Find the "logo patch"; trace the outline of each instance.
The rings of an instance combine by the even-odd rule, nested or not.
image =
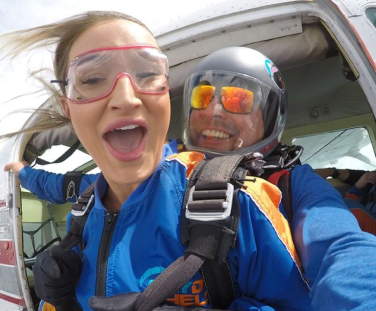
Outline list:
[[[265,59],[265,66],[269,74],[269,75],[277,86],[282,90],[286,89],[285,88],[285,84],[282,76],[279,70],[276,66],[271,60],[267,59],[266,61]]]

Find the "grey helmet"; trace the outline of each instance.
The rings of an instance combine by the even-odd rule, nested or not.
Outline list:
[[[282,75],[272,61],[258,51],[243,47],[229,47],[211,53],[202,60],[185,82],[183,103],[184,107],[183,111],[184,115],[183,141],[187,149],[203,152],[209,157],[233,153],[242,154],[254,152],[258,152],[266,156],[272,152],[279,142],[286,122],[287,106],[287,95]]]

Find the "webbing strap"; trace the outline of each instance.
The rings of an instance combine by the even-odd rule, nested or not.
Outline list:
[[[150,311],[159,305],[172,294],[177,292],[181,288],[189,281],[200,268],[204,262],[204,259],[198,256],[192,254],[186,258],[183,256],[180,257],[163,271],[141,294],[137,301],[135,311]]]
[[[223,202],[226,198],[226,191],[229,183],[235,184],[234,181],[237,177],[244,178],[246,174],[244,170],[240,172],[239,166],[244,157],[243,155],[233,155],[210,159],[200,166],[196,167],[188,184],[182,214],[183,214],[182,227],[182,239],[183,243],[188,245],[185,253],[198,255],[207,259],[201,268],[201,272],[203,276],[208,295],[213,308],[226,309],[235,298],[231,273],[225,260],[230,247],[234,248],[238,229],[240,217],[240,207],[237,198],[238,189],[241,185],[237,185],[236,189],[233,194],[231,215],[228,219],[220,221],[198,221],[185,218],[185,206],[191,212],[200,212],[203,214],[214,211],[221,212]],[[192,197],[193,201],[188,203],[188,193],[193,186],[195,187]]]
[[[221,264],[214,260],[206,260],[201,268],[201,272],[208,292],[208,296],[213,308],[223,309],[227,309],[228,307],[235,298],[235,294],[231,272],[227,262],[224,262]]]
[[[51,162],[45,160],[38,157],[36,160],[35,164],[44,165],[55,164],[60,163],[64,161],[71,156],[74,152],[79,146],[80,145],[80,141],[78,139],[65,153],[55,160]]]
[[[94,187],[95,183],[93,183],[85,190],[79,198],[77,202],[72,204],[72,213],[71,223],[69,229],[67,233],[59,245],[64,249],[66,249],[74,247],[82,241],[82,233],[84,229],[85,225],[91,209],[94,205],[94,200],[90,201],[93,195],[94,191]],[[73,213],[78,212],[86,211],[83,215],[79,216],[75,216]]]
[[[158,276],[145,290],[140,296],[136,305],[136,311],[149,311],[161,304],[164,300],[182,288],[194,275],[201,268],[207,270],[203,266],[206,259],[212,259],[223,263],[230,247],[234,245],[239,221],[239,203],[233,204],[231,216],[221,221],[210,221],[190,220],[184,216],[190,190],[194,185],[198,192],[192,195],[196,203],[190,206],[194,212],[205,213],[220,212],[224,209],[223,204],[228,194],[221,191],[228,188],[230,181],[243,158],[242,154],[217,158],[199,164],[194,170],[188,183],[186,194],[184,199],[182,227],[182,242],[188,245],[184,256],[180,257]],[[219,286],[214,284],[218,279],[211,273],[218,273],[219,269],[212,268],[204,272],[210,286]],[[231,281],[231,289],[225,300],[218,303],[211,301],[215,306],[224,304],[226,308],[234,298]],[[226,292],[228,284],[223,284]],[[212,297],[218,297],[214,292]],[[236,199],[237,193],[232,194]],[[229,280],[228,275],[223,278]]]

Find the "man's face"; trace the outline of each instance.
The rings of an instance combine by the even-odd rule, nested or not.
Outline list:
[[[253,107],[250,113],[233,113],[226,110],[222,102],[224,100],[219,91],[216,91],[216,93],[208,105],[205,109],[198,109],[192,108],[189,120],[189,131],[190,143],[196,147],[218,151],[232,151],[242,149],[250,146],[258,142],[263,138],[264,132],[264,125],[262,112],[260,107]],[[227,85],[223,84],[219,86],[215,85],[217,90]]]

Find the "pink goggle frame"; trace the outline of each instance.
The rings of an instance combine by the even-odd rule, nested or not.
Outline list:
[[[140,94],[159,95],[166,94],[169,90],[168,80],[169,76],[169,69],[167,57],[159,50],[155,47],[151,46],[124,46],[120,47],[114,47],[91,50],[77,56],[70,64],[68,68],[65,81],[54,80],[50,82],[64,83],[67,99],[75,103],[81,104],[93,102],[109,96],[111,94],[120,78],[126,76],[130,81],[135,91]]]

